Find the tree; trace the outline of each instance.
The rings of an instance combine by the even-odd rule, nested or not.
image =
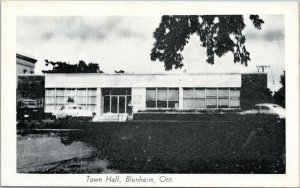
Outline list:
[[[52,65],[52,70],[44,70],[41,72],[46,73],[103,73],[102,69],[101,71],[98,63],[91,63],[87,64],[82,60],[80,60],[78,64],[71,64],[64,62],[59,61],[57,62],[53,62],[46,59],[45,62],[46,66]]]
[[[125,71],[123,70],[116,71],[115,69],[115,73],[125,73]]]
[[[192,34],[198,34],[202,47],[206,48],[207,59],[206,62],[210,64],[214,64],[214,58],[216,54],[219,58],[228,52],[232,52],[234,57],[233,62],[239,62],[247,66],[248,61],[250,61],[250,54],[247,50],[245,45],[246,39],[242,32],[246,26],[244,22],[244,16],[240,15],[201,15],[183,16],[179,15],[173,16],[164,15],[161,19],[159,26],[154,33],[155,43],[150,55],[152,61],[158,60],[164,63],[166,70],[171,70],[173,67],[178,68],[182,68],[183,64],[182,61],[183,59],[182,52],[189,39]],[[250,15],[250,18],[255,28],[260,29],[264,21],[257,15]]]
[[[274,98],[275,102],[283,107],[285,107],[285,71],[284,71],[280,78],[280,82],[282,86],[279,90],[274,93]]]
[[[17,100],[24,98],[35,99],[43,98],[44,96],[45,89],[44,86],[44,77],[42,76],[18,76],[17,81],[18,79],[17,90]]]

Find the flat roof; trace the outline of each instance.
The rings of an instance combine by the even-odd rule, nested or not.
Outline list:
[[[38,61],[35,59],[31,58],[27,56],[22,55],[17,53],[16,56],[17,58],[22,59],[28,61],[32,63],[36,63]]]
[[[45,75],[180,75],[178,76],[187,75],[234,75],[251,74],[268,74],[266,73],[45,73]]]

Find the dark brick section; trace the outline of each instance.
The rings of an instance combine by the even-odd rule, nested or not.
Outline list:
[[[241,79],[241,89],[240,98],[241,108],[244,109],[249,109],[253,108],[254,105],[260,103],[266,103],[273,102],[272,99],[271,92],[267,87],[267,74],[265,73],[258,73],[254,74],[242,74]]]

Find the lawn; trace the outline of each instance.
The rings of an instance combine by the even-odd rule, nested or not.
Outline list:
[[[78,132],[70,132],[68,136],[68,144],[79,141],[91,145],[97,149],[93,153],[91,160],[100,159],[109,161],[109,168],[118,170],[121,173],[285,173],[285,121],[280,121],[274,117],[270,117],[248,116],[250,117],[231,120],[219,121],[135,121],[119,123],[115,122],[105,122],[74,123],[70,124],[64,123],[49,126],[53,128],[77,128],[85,130]]]

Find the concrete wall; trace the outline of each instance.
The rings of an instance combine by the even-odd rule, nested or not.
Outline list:
[[[251,109],[253,108],[255,104],[268,102],[272,103],[274,102],[271,95],[270,91],[267,87],[267,74],[265,73],[262,73],[258,74],[243,74],[241,78],[242,82],[241,93],[241,107],[244,109]]]
[[[145,110],[146,108],[146,88],[132,88],[132,98],[133,112],[137,112],[139,110]]]
[[[20,59],[15,60],[17,61],[17,74],[33,74],[34,72],[35,64],[31,62],[30,62]],[[24,73],[24,70],[26,70],[26,73]]]
[[[241,87],[241,74],[46,74],[46,78],[45,85],[46,88],[85,88],[89,87],[114,88],[121,88],[128,87],[132,88],[145,87],[220,87]]]

